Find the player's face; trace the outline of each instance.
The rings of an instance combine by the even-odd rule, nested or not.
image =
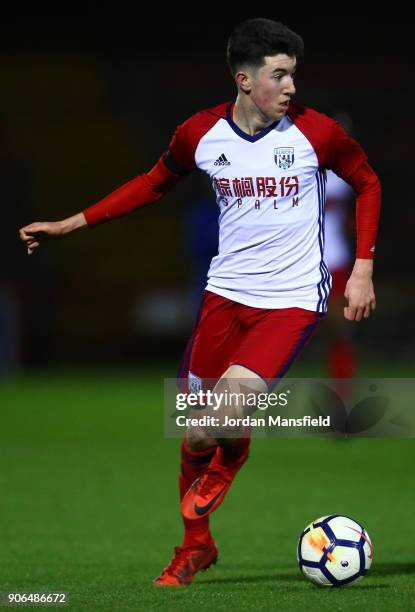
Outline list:
[[[287,111],[290,98],[294,95],[296,90],[294,85],[293,78],[296,67],[296,58],[282,54],[278,55],[265,57],[265,65],[255,71],[251,78],[251,87],[250,98],[262,114],[270,120],[274,120],[282,118]]]

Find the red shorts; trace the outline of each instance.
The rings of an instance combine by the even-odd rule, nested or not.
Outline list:
[[[209,378],[217,380],[231,364],[241,365],[253,371],[269,383],[274,379],[282,377],[299,354],[324,316],[324,314],[295,307],[279,309],[266,309],[247,306],[218,295],[209,291],[205,291],[195,329],[186,349],[178,375],[180,379],[187,378],[189,371],[201,379]]]

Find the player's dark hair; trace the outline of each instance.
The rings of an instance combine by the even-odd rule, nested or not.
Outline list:
[[[243,66],[250,66],[258,68],[265,64],[264,57],[281,53],[293,57],[302,57],[304,50],[304,44],[302,38],[283,24],[266,18],[254,18],[240,23],[232,31],[228,41],[227,50],[227,61],[232,74],[235,75],[236,71]]]

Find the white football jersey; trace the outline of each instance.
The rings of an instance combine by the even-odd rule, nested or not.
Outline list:
[[[209,175],[220,211],[219,220],[219,250],[210,265],[206,289],[248,306],[264,308],[300,307],[312,311],[325,312],[331,285],[331,277],[323,257],[324,245],[326,170],[331,168],[346,180],[366,158],[362,149],[335,121],[316,111],[291,104],[286,116],[253,137],[245,133],[233,122],[233,101],[198,113],[178,127],[164,159],[167,169],[184,173],[194,165]]]

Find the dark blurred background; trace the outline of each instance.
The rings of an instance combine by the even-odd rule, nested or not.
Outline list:
[[[223,16],[215,10],[182,13],[181,17],[142,16],[87,2],[81,15],[4,16],[1,26],[1,185],[4,234],[1,239],[0,316],[0,371],[47,365],[124,364],[163,362],[179,358],[194,322],[205,252],[200,248],[204,235],[203,210],[216,206],[208,179],[199,173],[188,177],[163,200],[136,213],[92,230],[80,231],[60,241],[46,243],[30,258],[18,238],[18,228],[36,220],[58,220],[79,212],[137,174],[149,170],[167,146],[176,126],[198,110],[235,98],[235,88],[225,61],[226,40],[234,24],[255,15],[281,20],[305,38],[305,54],[297,72],[297,102],[328,113],[347,112],[353,119],[355,135],[366,151],[383,184],[383,210],[376,262],[377,315],[355,327],[361,354],[373,358],[412,359],[415,334],[415,295],[412,246],[415,217],[411,189],[413,127],[410,43],[413,35],[408,21],[402,17],[380,20],[321,13],[300,17],[293,11]],[[311,350],[320,351],[317,340]],[[189,255],[199,248],[197,258]]]

